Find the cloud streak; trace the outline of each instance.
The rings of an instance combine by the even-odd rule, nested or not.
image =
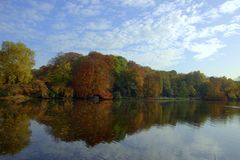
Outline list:
[[[222,4],[219,8],[219,12],[222,13],[229,13],[229,14],[233,13],[237,10],[240,9],[240,0],[230,0]]]
[[[198,54],[193,57],[196,59],[201,60],[211,56],[217,53],[218,50],[222,48],[226,47],[226,45],[222,43],[222,42],[215,38],[211,39],[203,43],[194,43],[188,48],[192,51],[197,53]]]
[[[134,7],[144,7],[151,6],[155,4],[155,1],[153,0],[120,0],[123,5]]]

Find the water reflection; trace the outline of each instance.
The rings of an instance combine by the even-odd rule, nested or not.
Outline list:
[[[1,104],[0,107],[0,155],[15,154],[19,152],[29,145],[31,137],[31,132],[30,121],[33,120],[45,126],[45,133],[51,136],[57,141],[63,141],[69,143],[80,141],[85,141],[87,148],[92,148],[99,144],[117,142],[122,141],[128,136],[140,133],[138,136],[148,130],[151,131],[153,126],[164,127],[174,127],[179,124],[183,124],[182,129],[186,126],[190,126],[190,128],[199,128],[207,123],[214,125],[218,123],[224,124],[240,114],[240,110],[236,108],[230,108],[224,106],[240,106],[237,104],[233,104],[210,102],[191,101],[169,102],[133,100],[129,101],[104,101],[97,103],[86,101],[38,101],[15,105]],[[199,134],[198,138],[192,139],[192,148],[206,148],[206,143],[214,148],[214,143]],[[168,140],[177,138],[165,129],[161,133],[164,138],[171,136]],[[149,139],[152,143],[148,146],[155,144],[156,146],[150,149],[153,151],[161,145]],[[135,146],[135,140],[130,144]],[[216,147],[215,152],[220,151]],[[187,143],[188,139],[182,143]],[[169,141],[164,144],[169,145]],[[199,153],[193,153],[198,155]]]
[[[29,144],[30,139],[29,120],[27,116],[25,115],[13,113],[3,113],[2,115],[1,113],[0,126],[0,154],[14,154],[19,152],[20,151]]]

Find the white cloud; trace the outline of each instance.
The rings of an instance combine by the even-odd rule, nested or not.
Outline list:
[[[210,27],[206,29],[205,28],[205,32],[209,32],[206,34],[215,35],[217,33],[222,33],[226,36],[230,36],[231,34],[236,33],[239,31],[240,31],[240,25],[238,24],[220,24],[222,25],[213,26],[215,27]]]
[[[233,24],[222,24],[213,26],[209,26],[198,30],[193,30],[188,37],[185,38],[186,41],[192,41],[198,39],[210,38],[211,37],[216,37],[217,34],[220,34],[226,37],[228,37],[235,34],[239,34],[240,30],[240,25],[236,23],[231,23]]]
[[[6,1],[2,2],[4,3],[1,2],[0,9],[0,34],[5,34],[9,37],[13,36],[15,38],[8,38],[11,40],[13,39],[17,41],[25,41],[23,42],[29,41],[40,40],[44,37],[44,33],[43,33],[36,28],[37,24],[42,22],[48,18],[48,16],[53,9],[54,8],[54,4],[44,2],[36,1],[23,1],[23,5],[27,7],[23,8],[19,7],[21,6],[14,6],[14,2]]]
[[[54,23],[52,26],[53,29],[58,30],[62,30],[66,28],[67,26],[67,24],[62,22],[57,22],[59,23]]]
[[[228,1],[227,1],[220,6],[219,11],[221,13],[232,13],[239,9],[240,9],[240,0],[230,0]]]
[[[28,1],[29,4],[35,9],[46,13],[50,13],[54,8],[54,4],[50,3],[43,2],[39,1]]]
[[[197,53],[198,54],[194,56],[195,59],[200,60],[211,56],[217,53],[218,50],[223,48],[227,46],[224,44],[219,40],[215,38],[209,40],[204,43],[194,43],[190,45],[188,49],[192,51]]]
[[[36,29],[30,27],[24,23],[21,23],[17,24],[13,22],[14,23],[8,23],[0,22],[0,34],[4,32],[5,33],[11,34],[15,36],[17,41],[34,40],[38,38],[42,39],[44,35],[36,30]],[[16,25],[19,26],[17,28],[16,30]]]
[[[212,20],[217,18],[221,17],[220,12],[219,14],[219,9],[217,8],[212,8],[214,9],[210,9],[210,10],[205,12],[203,15],[204,17],[209,18]]]
[[[77,48],[79,43],[78,38],[79,40],[79,37],[77,33],[71,32],[61,32],[57,34],[59,35],[49,35],[45,40],[47,43],[49,48],[48,49],[53,52],[68,51],[74,48]]]
[[[240,9],[240,0],[229,0],[225,2],[220,5],[220,6],[213,8],[208,11],[204,13],[204,17],[214,19],[223,17],[226,14],[232,14],[238,10]]]
[[[153,0],[120,0],[123,5],[132,6],[137,7],[141,6],[142,7],[151,6],[155,4],[155,1]]]
[[[43,21],[46,17],[47,19],[47,15],[53,10],[54,6],[53,4],[49,3],[33,1],[29,1],[29,3],[31,7],[30,7],[25,10],[24,10],[19,13],[22,19],[26,21],[33,22]]]
[[[104,20],[100,20],[92,22],[91,22],[88,24],[87,24],[85,28],[89,30],[105,30],[111,28],[111,22],[103,19]]]
[[[36,22],[41,21],[45,19],[45,16],[43,14],[39,14],[39,11],[38,11],[34,9],[29,9],[31,10],[27,10],[23,12],[22,13],[22,18],[25,19],[30,22]]]
[[[83,1],[79,1],[71,2],[70,1],[66,3],[65,9],[66,9],[68,13],[75,15],[82,16],[80,15],[91,16],[95,16],[99,14],[103,7],[99,3],[99,1],[95,0],[87,0]]]
[[[232,23],[240,23],[240,15],[236,16],[235,15],[232,21]]]
[[[174,65],[179,63],[183,58],[183,51],[179,49],[173,49],[169,48],[171,49],[161,50],[151,50],[145,49],[143,53],[142,51],[142,54],[139,54],[139,52],[134,52],[123,55],[130,60],[133,60],[145,66],[151,66],[151,68],[156,69],[165,69],[171,65]]]

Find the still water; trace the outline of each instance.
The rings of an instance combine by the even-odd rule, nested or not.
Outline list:
[[[191,160],[240,160],[240,110],[237,103],[190,101],[166,102],[157,101],[127,100],[123,101],[103,101],[98,103],[87,101],[38,101],[21,104],[10,105],[5,103],[0,103],[0,159],[8,159],[25,160],[38,159],[36,160],[64,159],[75,160],[73,159],[112,160],[117,159],[128,160]]]

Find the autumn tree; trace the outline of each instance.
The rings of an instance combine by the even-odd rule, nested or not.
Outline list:
[[[240,92],[238,84],[234,81],[230,79],[228,79],[224,77],[223,79],[222,77],[222,86],[225,93],[225,96],[230,100],[235,100],[239,98]]]
[[[220,78],[216,78],[212,77],[209,80],[209,81],[206,86],[207,86],[207,90],[205,98],[211,100],[225,100],[226,98],[223,88],[222,80]]]
[[[25,83],[29,82],[32,78],[32,72],[31,70],[35,62],[34,59],[34,51],[26,47],[26,45],[22,43],[16,43],[8,41],[4,41],[1,48],[0,53],[0,84],[10,84],[21,83]]]
[[[4,41],[0,50],[0,96],[12,95],[8,93],[24,94],[31,96],[29,93],[33,94],[28,87],[22,88],[21,87],[29,84],[22,84],[30,81],[34,74],[34,80],[43,86],[44,90],[44,97],[58,98],[65,97],[73,97],[73,88],[77,97],[90,97],[97,96],[109,99],[113,97],[112,94],[116,97],[180,97],[196,97],[217,100],[236,100],[240,99],[240,82],[224,77],[218,78],[211,77],[209,78],[199,71],[191,72],[187,74],[179,74],[175,71],[160,71],[154,70],[149,67],[144,67],[132,61],[128,61],[124,58],[120,56],[110,55],[103,55],[97,52],[91,52],[86,56],[72,52],[64,53],[60,53],[54,58],[52,58],[48,64],[37,69],[32,69],[34,62],[34,52],[22,43],[16,43]],[[40,90],[33,81],[32,90]],[[19,88],[19,91],[9,92],[10,88]]]
[[[146,97],[159,97],[161,93],[161,89],[160,85],[161,81],[160,74],[159,74],[155,72],[153,73],[149,73],[149,74],[145,76],[144,80],[144,84],[143,89],[145,98]]]
[[[126,71],[124,76],[126,77],[125,79],[127,94],[127,96],[134,96],[132,97],[139,96],[143,96],[143,92],[144,76],[144,72],[142,68],[137,64],[131,61],[130,61],[128,65],[128,70]]]
[[[199,71],[194,71],[196,72],[191,72],[185,75],[185,81],[187,82],[190,93],[191,96],[193,97],[198,96],[202,96],[201,94],[201,90],[202,84],[203,84],[208,81],[207,80],[207,79],[205,75]]]
[[[73,73],[73,79],[72,84],[77,96],[80,97],[86,97],[99,96],[106,99],[112,98],[112,92],[111,94],[113,81],[112,74],[112,61],[110,57],[109,56],[105,56],[97,52],[90,52],[89,55],[79,60],[78,64],[75,65]]]
[[[69,84],[72,79],[72,70],[73,66],[75,63],[82,55],[77,53],[71,52],[67,52],[69,53],[59,53],[58,56],[50,60],[49,67],[50,68],[47,75],[49,80],[52,84],[58,84],[65,85]]]
[[[41,66],[41,67],[37,69],[33,69],[32,71],[33,75],[33,78],[36,80],[41,80],[45,82],[46,82],[50,81],[48,79],[48,73],[50,72],[51,66],[47,65],[48,66],[45,65]]]

